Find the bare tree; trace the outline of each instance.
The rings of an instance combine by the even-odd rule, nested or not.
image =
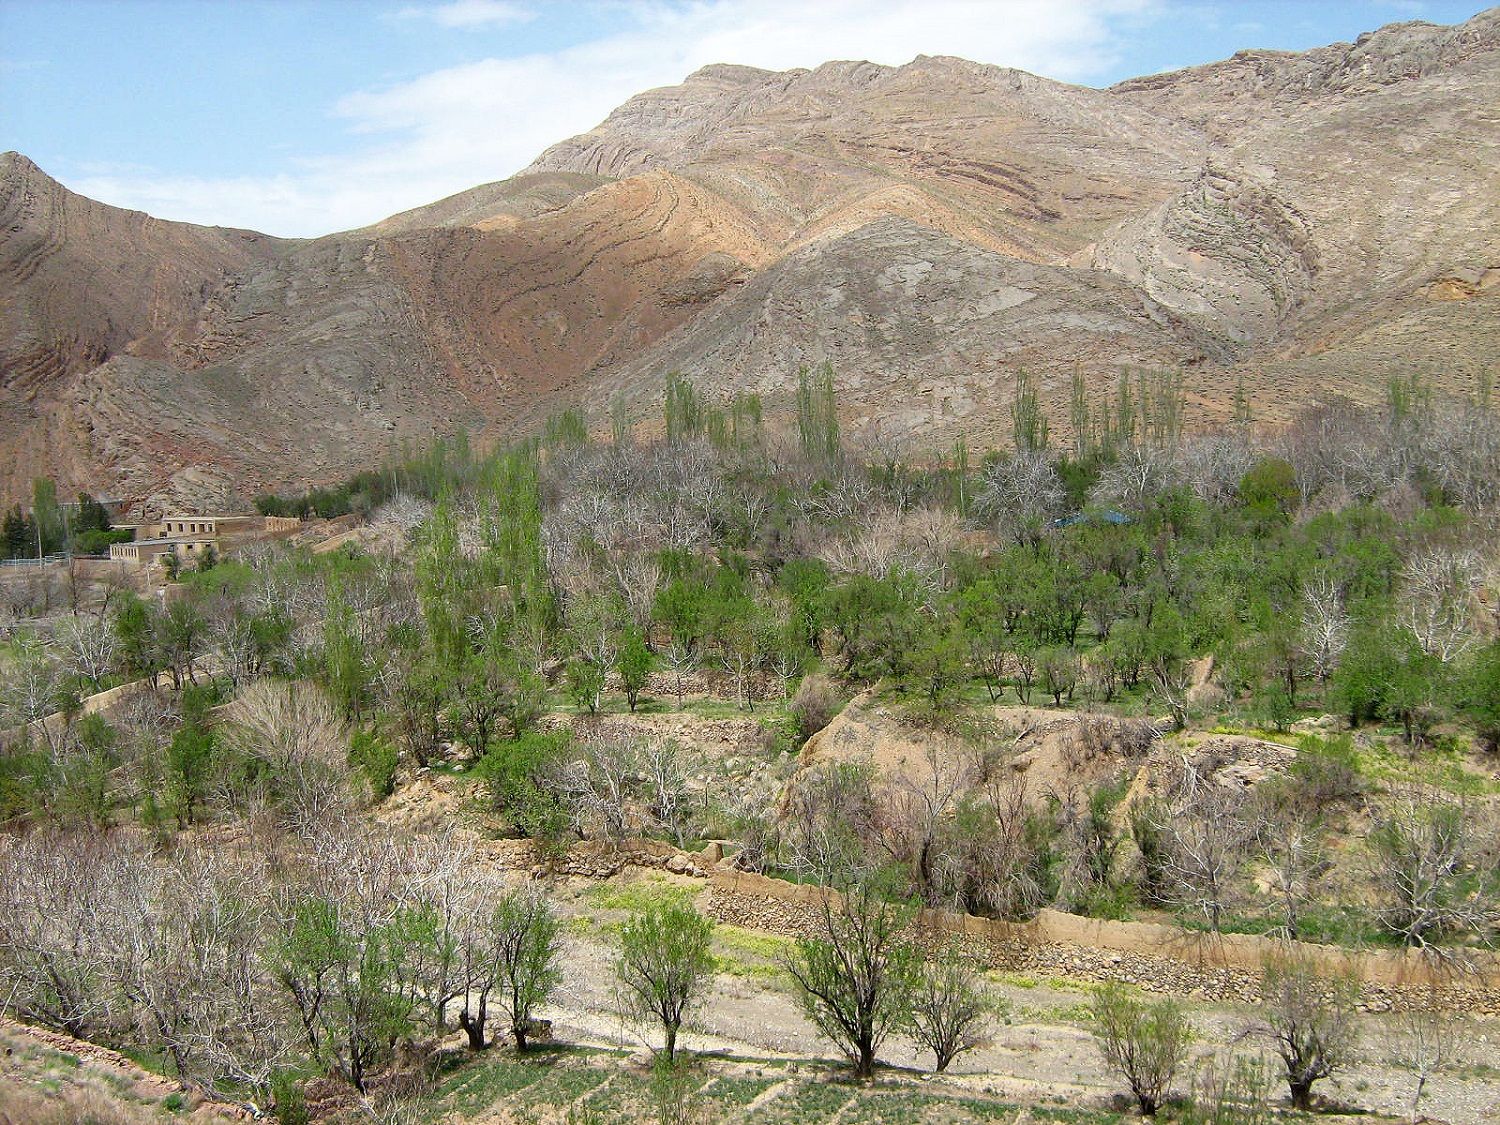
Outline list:
[[[662,573],[659,559],[656,555],[635,551],[609,552],[607,560],[630,619],[639,629],[649,630],[656,597],[661,584]]]
[[[1049,521],[1060,512],[1066,495],[1062,481],[1047,454],[1040,450],[1017,452],[1010,457],[991,462],[983,472],[975,498],[976,510],[993,520],[1000,534],[1021,544],[1035,543],[1039,540]]]
[[[51,725],[41,722],[55,712],[70,709],[77,699],[68,687],[67,671],[50,646],[39,641],[29,641],[21,646],[4,679],[0,681],[0,726],[34,727],[52,748],[56,747],[57,736]]]
[[[877,796],[878,808],[879,844],[890,858],[907,870],[912,891],[933,906],[946,898],[944,883],[939,874],[943,836],[958,801],[971,782],[965,761],[953,754],[942,754],[935,743],[929,743],[924,761],[883,778]]]
[[[82,1039],[108,1024],[121,1005],[105,970],[109,943],[106,922],[116,914],[111,894],[117,869],[127,860],[117,845],[86,836],[53,837],[41,832],[0,839],[0,997],[5,1010]]]
[[[83,619],[75,615],[67,618],[59,625],[55,635],[59,651],[65,667],[76,676],[89,682],[96,692],[102,689],[102,681],[112,670],[119,646],[113,623],[108,617],[97,621]]]
[[[897,569],[913,575],[928,589],[935,590],[941,586],[952,544],[958,532],[958,523],[952,513],[929,509],[907,512],[878,506],[850,517],[849,532],[820,544],[815,553],[837,573],[883,577]]]
[[[687,780],[683,765],[683,754],[677,742],[666,739],[647,739],[637,747],[636,754],[641,774],[647,815],[657,829],[667,832],[680,847],[685,842],[687,823]]]
[[[1494,878],[1500,859],[1493,846],[1494,830],[1484,812],[1456,798],[1431,790],[1409,787],[1397,790],[1375,814],[1375,823],[1368,837],[1375,887],[1385,925],[1410,946],[1424,946],[1445,935],[1464,932],[1482,933],[1500,918],[1500,903],[1495,899]]]
[[[1259,831],[1260,852],[1268,870],[1272,890],[1281,903],[1282,933],[1289,941],[1299,938],[1303,907],[1312,899],[1319,880],[1331,869],[1322,825],[1288,812],[1267,816]]]
[[[289,684],[264,679],[249,686],[229,707],[222,733],[226,746],[263,766],[252,779],[226,778],[223,795],[231,807],[246,809],[270,808],[287,817],[294,826],[314,825],[347,806],[351,800],[347,763],[347,732],[336,708],[320,690],[306,683]]]
[[[1196,784],[1194,790],[1174,807],[1155,806],[1158,819],[1152,827],[1162,841],[1161,870],[1165,898],[1179,907],[1199,911],[1213,930],[1218,931],[1234,890],[1234,879],[1246,857],[1253,830],[1243,797]]]
[[[766,662],[764,618],[757,605],[749,614],[726,624],[720,631],[718,648],[719,660],[734,684],[737,703],[748,711],[753,711],[757,691],[757,681]]]
[[[220,668],[236,688],[252,679],[258,672],[259,645],[250,619],[235,602],[225,599],[216,604],[207,621],[207,642],[210,653],[217,659]]]
[[[677,710],[682,710],[686,677],[692,673],[696,663],[696,657],[690,645],[674,638],[661,654],[663,661],[673,674]]]
[[[563,767],[556,782],[564,803],[569,808],[576,829],[582,836],[596,835],[611,840],[623,839],[636,824],[640,770],[634,746],[625,740],[597,738],[584,742],[577,757]]]
[[[1295,953],[1286,953],[1269,957],[1263,967],[1262,1006],[1265,1030],[1282,1061],[1294,1108],[1303,1111],[1312,1107],[1311,1088],[1316,1082],[1337,1072],[1351,1062],[1358,1046],[1355,1019],[1358,985],[1349,973],[1332,972]]]
[[[985,777],[982,787],[955,802],[951,815],[941,822],[941,836],[935,847],[934,876],[938,894],[967,912],[990,912],[1006,918],[1027,918],[1054,899],[1057,891],[1057,856],[1050,841],[1055,825],[1047,811],[1031,807],[1024,779],[1002,768]]]
[[[1302,593],[1301,628],[1301,649],[1311,665],[1320,685],[1326,684],[1347,644],[1349,629],[1349,617],[1345,607],[1342,591],[1328,578],[1319,578],[1304,583]]]
[[[1474,635],[1472,612],[1475,591],[1483,580],[1483,565],[1476,552],[1468,550],[1431,549],[1420,552],[1408,560],[1405,570],[1400,615],[1400,622],[1413,633],[1424,652],[1447,663],[1462,655],[1472,643]]]
[[[1154,446],[1135,445],[1124,450],[1116,461],[1101,473],[1092,497],[1096,503],[1111,504],[1130,509],[1139,509],[1175,481],[1175,468],[1167,451]]]
[[[1409,1118],[1413,1125],[1418,1121],[1421,1101],[1432,1077],[1456,1063],[1462,1036],[1458,1015],[1446,1007],[1435,989],[1429,989],[1426,995],[1419,999],[1415,997],[1397,1018],[1396,1058],[1411,1070],[1415,1080]]]
[[[783,798],[783,841],[786,847],[785,861],[793,868],[824,881],[862,864],[875,836],[878,813],[873,797],[874,767],[867,758],[850,761],[821,763],[801,772],[789,784]]]
[[[1236,498],[1239,484],[1245,475],[1254,465],[1256,453],[1244,433],[1222,430],[1196,436],[1183,443],[1177,454],[1178,471],[1195,494],[1204,501],[1219,507],[1226,507]]]
[[[261,939],[265,929],[264,868],[202,847],[186,847],[161,864],[142,854],[121,868],[115,885],[107,964],[147,1038],[172,1059],[178,1074],[208,1087],[224,1079],[246,1084],[262,1092],[268,1091],[273,1073],[289,1061],[292,1051],[280,1003],[271,992],[261,964]]]
[[[910,1021],[912,1037],[935,1054],[935,1071],[942,1074],[958,1055],[978,1048],[987,1042],[991,1024],[997,1011],[996,1002],[987,995],[982,977],[959,947],[953,945],[935,959],[923,962],[915,971],[910,994]]]

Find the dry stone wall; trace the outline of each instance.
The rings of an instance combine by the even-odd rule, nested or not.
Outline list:
[[[954,941],[986,966],[1008,971],[1089,980],[1120,980],[1152,991],[1214,1000],[1252,1003],[1260,999],[1260,967],[1267,956],[1286,947],[1276,940],[1252,935],[1213,935],[1149,923],[1104,921],[1044,909],[1031,922],[1013,923],[939,911],[922,911],[916,922],[920,942],[931,946]],[[1362,1006],[1369,1011],[1388,1011],[1429,1004],[1480,1014],[1500,1015],[1500,965],[1492,955],[1476,954],[1462,963],[1409,951],[1352,952],[1298,942],[1294,948],[1330,972],[1350,971],[1361,980]],[[814,934],[822,889],[718,867],[710,874],[707,910],[715,920],[793,937]]]

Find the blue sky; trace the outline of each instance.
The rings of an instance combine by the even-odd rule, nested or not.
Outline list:
[[[534,0],[237,0],[0,0],[0,150],[18,149],[76,191],[168,218],[249,227],[283,235],[313,235],[355,226],[515,172],[550,143],[588,128],[638,90],[675,82],[707,62],[734,62],[779,69],[847,57],[898,65],[918,54],[953,54],[1091,85],[1222,58],[1244,47],[1306,49],[1406,18],[1458,23],[1486,7],[1476,0],[1262,0],[608,0],[552,4]]]

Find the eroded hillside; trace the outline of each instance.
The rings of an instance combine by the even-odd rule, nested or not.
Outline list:
[[[0,312],[0,490],[15,496],[38,474],[151,502],[204,501],[339,478],[410,441],[463,426],[495,436],[520,432],[566,406],[595,412],[616,392],[644,417],[672,369],[714,394],[786,395],[800,365],[833,361],[847,423],[865,432],[933,448],[963,433],[976,447],[1004,444],[1016,372],[1031,370],[1060,432],[1074,371],[1099,391],[1132,366],[1185,370],[1193,426],[1221,420],[1242,377],[1262,418],[1274,420],[1331,392],[1370,399],[1394,376],[1422,373],[1450,391],[1472,387],[1500,332],[1500,10],[1452,29],[1410,22],[1308,53],[1244,52],[1220,63],[1095,90],[953,58],[920,57],[902,68],[843,61],[785,73],[718,65],[629,100],[593,131],[551,147],[525,172],[355,231],[302,243],[156,220],[73,196],[17,154],[5,157]]]

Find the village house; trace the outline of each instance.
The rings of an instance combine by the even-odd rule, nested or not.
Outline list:
[[[301,520],[249,515],[207,515],[173,514],[165,517],[156,523],[141,525],[140,531],[148,533],[147,538],[111,545],[110,559],[147,565],[160,561],[167,554],[175,554],[182,563],[201,557],[210,547],[222,554],[225,539],[231,543],[268,534],[285,534],[299,528]]]

